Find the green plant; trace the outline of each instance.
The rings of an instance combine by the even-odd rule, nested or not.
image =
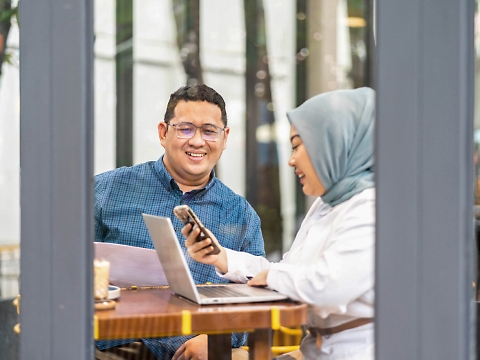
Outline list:
[[[0,78],[2,74],[2,68],[3,62],[6,62],[12,64],[14,63],[14,55],[10,52],[7,51],[6,45],[12,22],[13,17],[19,24],[19,8],[18,1],[16,5],[12,5],[12,0],[0,0]]]

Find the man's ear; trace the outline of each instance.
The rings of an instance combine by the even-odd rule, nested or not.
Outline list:
[[[167,125],[166,123],[162,121],[162,122],[159,123],[157,127],[158,131],[158,133],[161,145],[165,147],[164,143],[166,139]]]
[[[224,131],[224,141],[223,139],[224,143],[223,149],[224,151],[227,147],[227,140],[230,130],[229,126],[228,128],[227,126]]]

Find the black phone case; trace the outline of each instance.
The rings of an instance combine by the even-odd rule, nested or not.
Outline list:
[[[193,231],[193,226],[196,225],[200,228],[201,231],[199,235],[197,236],[196,241],[200,241],[203,240],[208,237],[206,234],[205,228],[198,218],[198,223],[194,218],[195,215],[192,209],[186,206],[186,207],[181,210],[181,214],[178,212],[174,210],[175,215],[182,221],[185,225],[189,223],[192,225],[192,229]],[[218,254],[220,251],[218,247],[212,242],[211,246],[214,248],[210,254]],[[188,213],[190,212],[194,214],[193,216]]]

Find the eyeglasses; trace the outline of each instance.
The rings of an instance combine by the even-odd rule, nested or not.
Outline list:
[[[187,122],[181,122],[183,123],[174,124],[166,123],[174,128],[176,132],[176,137],[182,139],[188,139],[192,138],[195,134],[197,129],[200,129],[200,132],[203,139],[207,141],[217,141],[221,133],[226,129],[210,124],[206,124],[198,127],[191,123]]]

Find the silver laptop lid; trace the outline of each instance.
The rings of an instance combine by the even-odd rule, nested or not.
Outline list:
[[[170,219],[146,214],[142,214],[150,235],[164,271],[169,285],[172,291],[197,303],[200,303],[200,296],[196,290],[195,285],[184,256],[183,251],[179,243]]]

